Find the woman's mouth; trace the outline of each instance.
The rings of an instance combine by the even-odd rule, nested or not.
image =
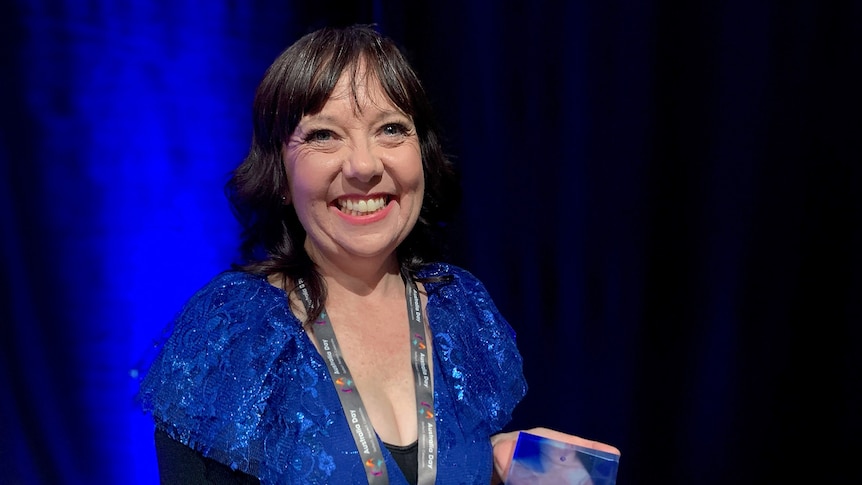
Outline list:
[[[372,214],[385,208],[389,197],[383,196],[364,199],[337,199],[336,204],[340,211],[348,215],[355,216],[360,216]]]

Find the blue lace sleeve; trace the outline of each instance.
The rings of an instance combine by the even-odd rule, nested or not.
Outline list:
[[[274,361],[291,348],[287,343],[293,339],[299,327],[292,328],[284,323],[295,319],[289,313],[284,294],[267,283],[261,277],[240,273],[223,273],[191,298],[175,322],[173,331],[142,382],[139,397],[145,410],[151,412],[158,426],[178,441],[236,469],[256,474],[261,458],[260,424],[272,387]]]
[[[459,420],[463,426],[470,424],[477,427],[476,436],[488,435],[498,432],[510,421],[513,410],[526,393],[527,387],[522,368],[522,358],[517,348],[515,333],[497,308],[483,284],[466,270],[450,265],[432,265],[422,276],[451,275],[452,283],[426,285],[429,295],[428,312],[438,354],[446,367],[441,373],[457,402],[456,412],[461,415]]]

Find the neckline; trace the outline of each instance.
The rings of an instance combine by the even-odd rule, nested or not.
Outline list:
[[[386,442],[381,440],[385,447],[391,451],[389,452],[409,452],[418,447],[418,439],[410,444],[401,446],[392,444]]]

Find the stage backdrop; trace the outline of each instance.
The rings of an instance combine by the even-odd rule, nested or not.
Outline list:
[[[541,425],[615,444],[623,451],[618,484],[772,483],[785,474],[813,483],[860,483],[851,449],[862,431],[862,154],[861,150],[862,10],[859,2],[640,1],[420,2],[306,2],[6,0],[0,7],[0,124],[0,202],[3,292],[0,368],[0,482],[15,484],[157,484],[151,420],[134,403],[138,369],[184,299],[235,258],[238,230],[221,190],[229,172],[243,157],[250,141],[250,107],[255,86],[274,57],[299,36],[318,26],[373,22],[402,45],[425,81],[464,181],[464,205],[453,231],[452,260],[479,275],[518,334],[530,390],[512,422],[512,429]]]

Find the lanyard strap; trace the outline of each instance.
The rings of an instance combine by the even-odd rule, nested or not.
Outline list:
[[[385,485],[389,483],[387,471],[377,437],[343,356],[327,313],[324,308],[314,325],[312,334],[317,341],[338,395],[365,469],[369,485]],[[406,289],[407,310],[410,326],[410,338],[412,367],[414,376],[416,402],[418,409],[417,425],[418,435],[418,485],[431,485],[435,483],[437,466],[436,428],[434,408],[433,383],[428,363],[427,334],[422,319],[422,309],[418,290],[414,281],[407,277]],[[311,305],[311,300],[303,280],[299,278],[297,285],[299,295],[307,310]]]

